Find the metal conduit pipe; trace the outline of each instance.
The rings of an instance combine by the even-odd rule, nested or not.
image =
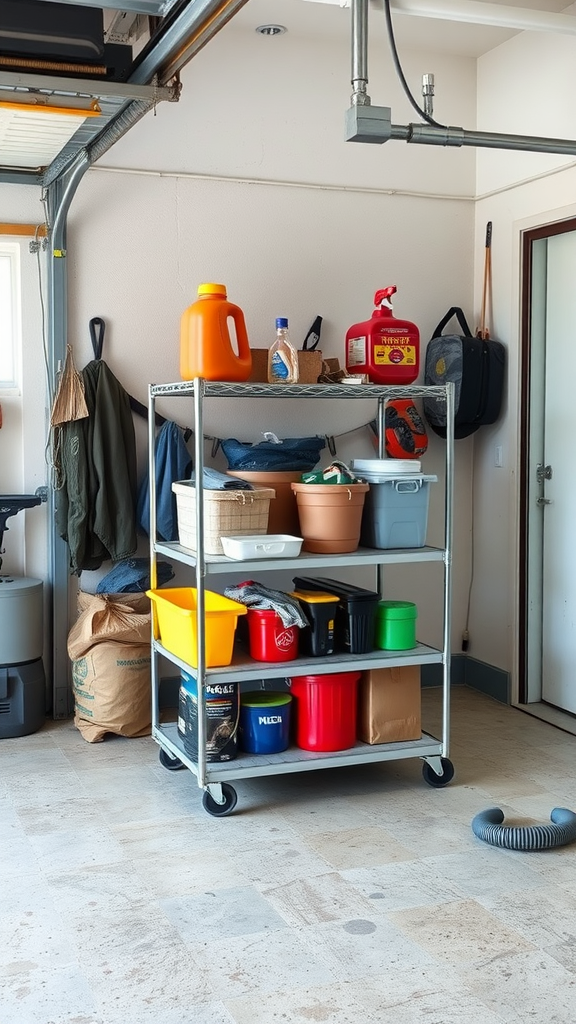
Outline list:
[[[419,124],[397,125],[391,123],[391,108],[371,105],[370,97],[366,93],[368,81],[368,0],[351,0],[352,85],[354,90],[351,100],[351,106],[346,113],[346,141],[382,144],[390,139],[418,144],[459,147],[464,146],[479,148],[540,152],[570,156],[576,155],[576,141],[533,136],[508,134],[468,130],[455,126],[441,127],[425,123]],[[365,97],[359,101],[359,94]]]
[[[514,135],[466,130],[459,127],[448,126],[444,129],[424,124],[410,124],[408,125],[391,125],[390,138],[402,140],[411,143],[457,147],[466,146],[478,148],[491,148],[572,155],[576,155],[576,141],[533,136]]]
[[[353,4],[351,13],[352,53],[352,77],[351,82],[353,89],[351,100],[352,104],[368,105],[371,101],[367,93],[368,73],[367,69],[368,31],[368,0],[362,0]]]
[[[66,219],[73,197],[89,165],[88,155],[82,151],[64,176],[55,180],[47,187],[46,198],[49,223],[48,292],[47,350],[50,387],[55,387],[58,365],[63,365],[66,351],[68,282],[66,251]],[[56,496],[53,484],[49,490],[48,559],[48,577],[51,582],[48,613],[51,623],[51,644],[50,659],[52,694],[52,714],[54,719],[67,718],[73,708],[72,692],[70,686],[70,664],[67,654],[66,640],[69,628],[68,614],[69,558],[68,548],[59,534],[55,521]]]

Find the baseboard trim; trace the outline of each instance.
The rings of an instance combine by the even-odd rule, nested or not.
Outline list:
[[[450,678],[451,686],[458,685],[466,685],[483,693],[505,704],[510,704],[510,676],[508,672],[472,658],[465,654],[454,654],[451,659],[451,669]],[[421,679],[423,687],[434,686],[441,686],[443,681],[442,664],[421,666]]]
[[[441,686],[443,682],[443,667],[441,664],[421,665],[421,683],[423,687],[436,686]],[[463,685],[465,682],[465,667],[466,655],[452,655],[451,661],[450,680],[451,686],[458,685]]]
[[[505,704],[511,704],[511,685],[510,674],[506,671],[467,656],[465,660],[465,684]]]

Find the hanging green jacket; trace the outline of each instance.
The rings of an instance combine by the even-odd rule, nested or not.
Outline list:
[[[105,362],[94,359],[82,371],[89,416],[83,419],[62,424],[55,442],[59,486],[55,493],[57,530],[70,547],[70,571],[78,576],[84,570],[96,570],[107,560],[118,561],[135,553],[137,547],[136,514],[137,471],[135,433],[128,395]]]

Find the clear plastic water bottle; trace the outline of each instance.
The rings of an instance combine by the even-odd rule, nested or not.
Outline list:
[[[297,384],[299,376],[297,352],[290,341],[288,333],[288,318],[278,317],[276,321],[276,338],[270,347],[268,355],[268,382],[274,384]]]

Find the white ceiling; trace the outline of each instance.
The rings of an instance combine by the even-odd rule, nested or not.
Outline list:
[[[156,13],[156,17],[168,14],[173,7],[178,13],[175,31],[167,18],[167,43],[161,34],[154,37],[149,54],[130,77],[131,82],[150,82],[153,72],[160,69],[168,79],[204,44],[203,32],[210,38],[211,32],[218,29],[218,20],[230,19],[223,31],[241,33],[254,32],[258,25],[274,23],[282,25],[296,37],[337,39],[351,47],[351,23],[350,0],[246,0],[228,0],[211,20],[205,18],[206,3],[201,0],[124,0],[124,12]],[[400,56],[405,49],[478,57],[515,35],[521,29],[454,20],[458,18],[510,17],[510,9],[521,20],[530,10],[556,16],[565,14],[563,28],[576,29],[576,2],[567,8],[565,0],[464,0],[391,0],[394,30]],[[90,84],[74,78],[52,79],[48,76],[25,76],[0,70],[0,99],[22,91],[60,96],[69,94],[72,83],[74,89],[97,98],[102,113],[98,124],[85,122],[63,147],[46,169],[47,156],[27,149],[26,165],[15,159],[13,151],[0,131],[0,181],[22,180],[26,175],[36,182],[49,183],[83,150],[96,140],[103,151],[153,104],[157,95],[152,86],[107,82]],[[369,0],[368,37],[370,44],[388,46],[383,0]],[[450,20],[398,12],[416,8],[428,12],[433,4],[446,15],[447,8],[452,8]],[[108,19],[116,9],[113,0],[100,0]],[[94,0],[68,0],[74,5],[91,6]],[[38,143],[38,130],[31,134],[31,142]],[[263,46],[274,45],[274,40],[262,39]],[[57,0],[43,0],[48,5]]]
[[[340,0],[248,0],[245,6],[236,14],[227,29],[254,30],[258,25],[274,23],[283,25],[292,33],[300,35],[350,39],[351,11],[340,5]],[[398,49],[407,48],[477,57],[517,34],[517,29],[420,17],[393,13],[393,24]],[[544,12],[575,14],[576,4],[567,6],[566,0],[507,0],[505,5],[499,0],[492,0],[491,6],[502,6],[536,10]],[[369,39],[378,42],[387,40],[385,19],[380,0],[371,0],[369,7]],[[392,8],[401,6],[402,0],[392,0]]]

